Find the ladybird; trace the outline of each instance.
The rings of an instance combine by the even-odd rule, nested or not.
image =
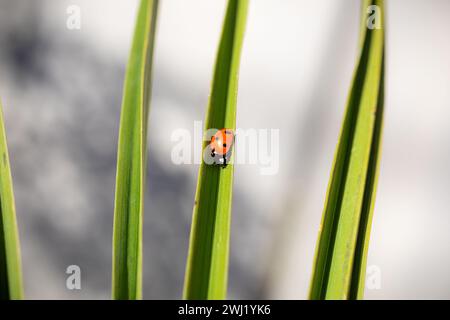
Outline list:
[[[209,146],[211,151],[211,156],[215,159],[214,163],[222,165],[225,167],[229,162],[232,153],[232,149],[234,145],[235,135],[232,129],[221,129],[216,132],[211,138]]]

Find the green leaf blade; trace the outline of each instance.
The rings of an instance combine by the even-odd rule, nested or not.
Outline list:
[[[355,73],[333,166],[316,251],[310,295],[312,299],[350,299],[362,298],[369,237],[375,199],[376,184],[379,168],[379,157],[383,111],[384,87],[384,27],[377,29],[369,29],[366,24],[366,11],[369,5],[376,5],[380,9],[382,25],[384,22],[384,8],[382,0],[364,1],[361,29],[361,51]]]
[[[151,92],[151,74],[158,2],[157,0],[142,0],[139,8],[133,41],[126,72],[123,96],[118,148],[113,239],[112,295],[114,299],[142,299],[142,225],[144,205],[148,117]]]
[[[16,219],[14,195],[7,145],[6,134],[3,117],[2,105],[0,101],[0,300],[14,300],[23,299],[23,286],[20,247],[17,223]]]
[[[228,267],[228,261],[231,215],[233,176],[234,168],[232,163],[224,168],[203,163],[200,166],[192,222],[189,251],[187,260],[184,291],[184,299],[222,299],[226,298]],[[216,61],[210,99],[205,122],[205,130],[228,128],[234,130],[236,125],[236,112],[239,66],[247,15],[248,5],[248,0],[229,0]],[[202,153],[207,145],[206,140],[202,147]]]

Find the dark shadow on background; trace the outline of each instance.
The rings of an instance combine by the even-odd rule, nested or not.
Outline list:
[[[7,126],[21,240],[26,292],[28,298],[40,298],[45,291],[45,296],[55,298],[86,299],[109,298],[111,287],[111,259],[117,143],[123,80],[126,61],[116,61],[101,56],[78,40],[58,34],[44,33],[41,24],[46,15],[44,8],[52,2],[16,1],[4,1],[0,2],[0,59],[0,82],[8,85],[14,100],[14,106],[8,106]],[[186,171],[168,169],[154,153],[158,151],[150,146],[144,225],[143,295],[145,299],[167,299],[181,298],[193,203],[196,183],[189,178]],[[178,106],[196,105],[201,94],[183,86],[161,69],[153,94],[151,110],[158,108],[160,99],[176,101]],[[239,248],[230,253],[230,276],[239,280],[229,289],[238,296],[254,297],[256,282],[250,269],[239,261]],[[79,265],[82,273],[82,291],[67,291],[66,286],[66,268],[73,264]],[[234,207],[236,212],[253,210],[236,189]],[[38,274],[47,274],[53,284],[44,283]],[[252,227],[250,220],[238,227],[243,229]],[[82,219],[73,225],[71,232],[67,232],[67,224]],[[51,265],[51,270],[37,270],[44,265]]]

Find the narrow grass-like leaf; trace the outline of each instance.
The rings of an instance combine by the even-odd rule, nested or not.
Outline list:
[[[351,90],[332,169],[319,235],[311,285],[310,299],[358,299],[363,297],[367,254],[376,189],[381,139],[384,92],[384,9],[383,0],[364,0],[362,12],[360,51]],[[382,20],[379,28],[369,28],[367,18],[370,11],[375,19]],[[369,23],[376,27],[376,20],[370,19]]]
[[[229,164],[224,168],[212,165],[208,165],[202,162],[199,171],[197,188],[194,205],[189,250],[187,261],[184,290],[184,299],[222,299],[226,298],[230,230],[233,176],[233,164]],[[229,0],[216,61],[209,104],[205,124],[205,130],[226,128],[235,130],[239,64],[247,16],[248,0]],[[204,142],[202,150],[206,147],[208,141]]]
[[[142,227],[146,168],[147,128],[150,98],[151,94],[151,73],[158,0],[142,0],[139,8],[133,41],[126,72],[123,96],[118,147],[114,224],[113,247],[112,295],[114,299],[140,299],[142,294]]]
[[[0,101],[0,300],[10,299],[13,300],[23,298],[23,292],[22,277],[20,247],[17,224],[16,220],[14,194],[8,154],[5,128],[3,120],[2,106]]]

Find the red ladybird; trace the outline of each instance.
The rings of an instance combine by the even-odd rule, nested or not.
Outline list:
[[[211,152],[211,157],[216,158],[217,156],[216,164],[221,164],[226,166],[229,161],[231,157],[233,145],[234,145],[235,135],[232,129],[221,129],[216,132],[212,137],[209,145]]]

